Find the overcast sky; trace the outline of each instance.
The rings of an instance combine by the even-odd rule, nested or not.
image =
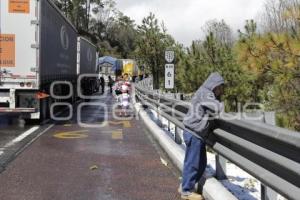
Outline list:
[[[255,19],[263,7],[264,0],[115,0],[117,4],[117,8],[126,15],[135,20],[136,24],[140,24],[143,18],[151,12],[153,12],[160,21],[163,20],[167,28],[169,34],[170,34],[179,42],[187,46],[191,45],[191,41],[203,37],[201,29],[205,22],[212,19],[225,20],[227,24],[229,24],[235,32],[239,29],[243,29],[246,19]]]

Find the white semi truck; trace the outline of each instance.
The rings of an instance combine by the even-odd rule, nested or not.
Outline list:
[[[20,113],[24,118],[35,119],[44,119],[49,117],[49,111],[51,103],[55,101],[62,101],[52,98],[50,94],[50,86],[54,81],[69,82],[76,88],[78,74],[77,65],[77,44],[78,36],[76,28],[68,21],[51,0],[24,0],[20,1],[8,0],[1,0],[0,3],[0,113],[6,112],[10,112]],[[70,92],[67,85],[58,85],[54,88],[57,96],[66,95]],[[94,51],[90,55],[85,54],[94,60]],[[72,101],[74,95],[69,99],[65,99],[64,101]]]

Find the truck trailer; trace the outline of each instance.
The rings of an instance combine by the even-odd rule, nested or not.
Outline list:
[[[80,36],[79,38],[78,36],[77,49],[78,49],[77,54],[77,73],[79,77],[78,81],[81,89],[81,94],[88,96],[99,90],[99,70],[97,64],[98,57],[97,50],[96,46],[90,42],[90,41],[85,38]]]
[[[138,74],[139,69],[137,65],[135,60],[131,59],[120,59],[122,64],[122,74],[127,74],[131,77],[135,77],[139,75]]]
[[[50,93],[50,87],[53,82],[60,82],[53,88],[57,97],[75,93],[70,91],[70,84],[76,89],[77,77],[77,69],[76,65],[77,51],[77,30],[60,11],[51,0],[28,0],[24,1],[2,0],[0,2],[0,113],[7,112],[20,113],[24,118],[35,119],[44,119],[48,117],[51,103],[55,101],[63,101],[54,97]],[[64,99],[71,102],[74,95],[69,99]],[[59,83],[69,82],[69,85]]]

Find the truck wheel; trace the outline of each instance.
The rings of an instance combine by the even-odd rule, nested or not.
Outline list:
[[[52,97],[48,97],[47,100],[48,107],[48,111],[46,112],[48,112],[47,119],[51,119],[50,120],[52,119],[50,111],[51,106],[54,102],[54,99]]]
[[[46,120],[47,120],[49,115],[48,115],[50,112],[49,113],[50,109],[48,104],[48,100],[46,97],[45,99],[41,99],[40,102],[40,123],[42,123]]]

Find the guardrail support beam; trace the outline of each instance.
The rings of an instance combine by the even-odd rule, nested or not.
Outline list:
[[[174,134],[175,142],[180,145],[182,144],[182,140],[179,133],[179,129],[175,124],[175,133]]]
[[[219,180],[223,180],[227,179],[226,172],[226,159],[220,155],[218,154],[216,154],[216,178]]]
[[[277,200],[278,195],[275,191],[268,187],[262,184],[261,185],[261,200]]]

